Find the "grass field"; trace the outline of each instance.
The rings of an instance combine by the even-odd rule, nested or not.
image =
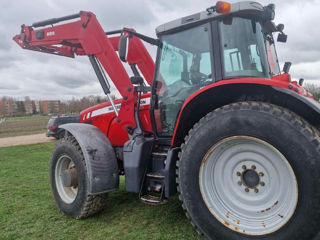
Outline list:
[[[51,195],[48,174],[49,159],[54,143],[43,143],[45,144],[30,145],[14,147],[0,148],[0,240],[30,239],[66,239],[70,240],[95,239],[154,239],[158,240],[201,239],[196,233],[185,216],[177,197],[171,198],[166,205],[154,206],[149,206],[140,202],[136,194],[129,194],[124,191],[124,181],[122,177],[120,191],[109,194],[106,209],[101,213],[91,218],[84,220],[74,220],[66,217],[59,213]]]
[[[25,117],[7,118],[4,123],[0,123],[0,138],[6,137],[17,136],[35,134],[45,132],[47,123],[50,118],[50,116],[27,116]]]
[[[11,122],[13,121],[17,122],[18,121],[22,121],[37,120],[47,120],[53,116],[44,116],[38,115],[40,116],[28,116],[16,117],[12,117],[6,118],[6,120]]]

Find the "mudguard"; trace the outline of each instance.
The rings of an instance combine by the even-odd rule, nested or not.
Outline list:
[[[258,101],[271,103],[287,109],[295,113],[303,118],[316,128],[320,129],[320,103],[309,97],[306,92],[302,87],[294,86],[289,82],[281,81],[277,81],[270,79],[237,79],[220,81],[200,89],[188,97],[181,108],[176,123],[171,143],[171,147],[179,147],[183,142],[185,137],[188,132],[200,119],[213,110],[232,103],[244,101]]]
[[[88,188],[88,192],[93,195],[98,194],[109,192],[118,189],[119,185],[119,177],[118,166],[114,150],[108,139],[99,129],[94,126],[88,124],[78,123],[70,123],[59,126],[61,128],[65,129],[67,133],[73,135],[78,142],[80,146],[84,156],[86,164],[89,185]]]

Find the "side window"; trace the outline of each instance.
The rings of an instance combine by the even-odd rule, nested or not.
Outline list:
[[[212,73],[211,62],[210,52],[205,52],[207,53],[203,53],[201,54],[200,67],[200,72],[204,74],[208,75]]]
[[[212,83],[212,66],[211,45],[209,33],[210,26],[206,23],[186,30],[175,33],[165,35],[161,37],[162,45],[160,59],[156,74],[157,88],[157,105],[155,111],[155,117],[157,124],[157,131],[160,136],[171,136],[174,130],[175,124],[180,110],[184,102],[192,93],[205,86]]]
[[[162,55],[161,58],[160,71],[162,76],[166,81],[168,84],[172,84],[180,78],[181,78],[181,73],[183,70],[183,62],[182,55],[178,53],[179,51],[178,49],[174,47],[169,45],[168,43],[164,42]]]
[[[253,44],[255,45],[250,45],[249,47],[250,51],[251,63],[251,68],[255,70],[255,69],[259,71],[259,72],[263,72],[263,71],[260,59],[260,54],[259,54],[257,45]]]
[[[224,51],[225,69],[226,73],[232,72],[235,71],[239,71],[243,70],[242,60],[240,51],[236,48],[232,48],[234,49],[225,49]]]
[[[223,53],[224,77],[226,78],[243,77],[268,77],[269,73],[269,68],[265,54],[266,52],[262,30],[260,23],[252,20],[234,17],[232,20],[232,24],[227,24],[220,21],[221,45]]]
[[[277,56],[275,48],[275,46],[274,42],[270,43],[270,41],[273,41],[271,37],[269,37],[269,40],[266,40],[267,53],[268,63],[269,61],[270,70],[273,76],[281,73]]]

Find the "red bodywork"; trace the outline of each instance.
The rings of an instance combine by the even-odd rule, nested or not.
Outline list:
[[[123,146],[125,142],[129,140],[128,133],[115,121],[116,117],[109,103],[103,103],[87,109],[81,112],[81,123],[89,122],[99,128],[109,139],[113,146]],[[176,125],[171,144],[174,145],[174,143],[177,127],[180,123],[180,118],[181,114],[190,101],[203,92],[215,87],[230,84],[255,84],[272,86],[289,89],[296,93],[306,97],[313,98],[311,94],[302,87],[298,85],[296,81],[291,81],[289,74],[283,74],[272,77],[272,79],[250,78],[244,78],[224,80],[214,83],[203,88],[190,95],[183,105],[177,120]],[[149,106],[151,94],[146,94],[142,96],[140,111],[139,114],[143,130],[147,132],[152,132],[152,128],[150,118],[150,111]],[[117,106],[121,106],[121,100],[116,100],[115,102]],[[156,120],[157,124],[162,124]],[[91,115],[96,112],[97,114]]]
[[[182,113],[188,104],[190,102],[197,96],[206,91],[210,89],[224,85],[235,84],[254,84],[272,86],[282,88],[289,89],[298,94],[309,98],[313,98],[312,94],[310,93],[295,81],[291,81],[290,75],[286,73],[272,77],[271,79],[255,78],[243,78],[223,80],[209,85],[195,92],[187,98],[182,107],[178,116],[175,127],[171,143],[172,147],[174,144],[175,138],[178,126],[179,126]]]
[[[79,16],[80,20],[55,26],[48,27],[35,30],[33,27],[22,25],[22,29],[21,34],[17,35],[13,38],[22,48],[47,53],[69,57],[73,57],[76,55],[95,55],[113,82],[123,98],[113,101],[120,112],[118,118],[109,103],[103,103],[87,109],[81,112],[81,122],[92,124],[100,129],[109,139],[113,146],[123,146],[125,142],[129,139],[127,127],[135,127],[134,110],[137,105],[138,94],[133,91],[133,86],[126,71],[115,52],[118,48],[119,36],[113,37],[108,37],[100,25],[93,13],[81,11]],[[255,84],[266,85],[289,89],[301,95],[311,98],[313,96],[295,82],[291,82],[290,75],[286,74],[281,74],[270,79],[252,78],[247,78],[224,80],[209,85],[197,91],[187,98],[182,107],[176,123],[174,134],[171,142],[173,146],[177,128],[180,123],[180,118],[182,113],[190,101],[206,90],[227,84]],[[154,63],[145,47],[139,38],[131,36],[129,42],[127,60],[129,64],[136,64],[143,75],[148,84],[152,85],[155,67]],[[142,128],[145,132],[152,132],[152,127],[150,119],[150,111],[149,106],[151,94],[145,94],[141,97],[139,114]],[[155,114],[158,132],[161,128],[161,123],[158,110]],[[42,37],[36,36],[40,33]]]
[[[128,132],[116,121],[116,116],[109,101],[86,109],[80,113],[81,121],[83,123],[88,123],[92,124],[100,129],[108,138],[113,146],[123,146],[125,142],[129,140]],[[140,108],[139,115],[142,129],[146,132],[152,132],[149,107],[150,103],[150,94],[145,94],[141,96],[140,104]],[[123,99],[119,99],[114,101],[117,108],[120,108]]]

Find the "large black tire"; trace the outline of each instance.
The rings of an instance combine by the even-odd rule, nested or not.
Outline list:
[[[303,119],[295,114],[283,108],[271,104],[256,102],[241,102],[228,105],[211,112],[194,125],[185,139],[177,166],[177,181],[180,200],[188,218],[199,233],[212,240],[250,240],[254,239],[273,240],[313,240],[319,231],[320,221],[320,145],[319,132]],[[246,235],[241,229],[241,223],[237,229],[230,229],[228,222],[224,224],[215,217],[207,206],[202,194],[199,181],[201,164],[208,151],[219,142],[233,136],[247,136],[267,142],[280,151],[290,164],[295,174],[298,186],[298,201],[293,215],[283,227],[273,232],[259,236]]]
[[[88,181],[86,165],[81,148],[76,140],[73,136],[67,136],[69,137],[62,138],[56,145],[51,158],[50,165],[50,180],[53,196],[57,205],[58,209],[64,214],[73,218],[79,219],[86,218],[102,210],[104,205],[104,202],[106,195],[92,195],[88,194]],[[66,156],[70,158],[73,162],[77,172],[77,180],[78,190],[75,198],[73,202],[66,202],[59,194],[57,187],[55,172],[57,165],[58,160],[62,156]]]

